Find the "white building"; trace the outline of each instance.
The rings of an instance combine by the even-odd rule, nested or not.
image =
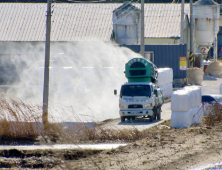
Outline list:
[[[66,42],[87,41],[92,41],[99,40],[108,42],[113,40],[120,44],[140,44],[140,10],[141,4],[137,3],[133,4],[108,4],[110,3],[101,4],[57,3],[53,3],[52,8],[51,39],[52,48],[54,43],[62,43],[64,46]],[[47,3],[0,3],[0,55],[26,54],[26,52],[22,49],[27,49],[26,47],[34,48],[31,53],[35,55],[40,53],[44,54],[44,49],[46,29],[46,17]],[[144,5],[145,29],[145,44],[180,44],[181,28],[181,4],[151,4],[149,3]],[[185,4],[184,26],[183,30],[184,40],[184,44],[187,44],[189,54],[190,42],[190,37],[189,12],[190,8],[189,4]],[[54,52],[57,52],[55,48]]]

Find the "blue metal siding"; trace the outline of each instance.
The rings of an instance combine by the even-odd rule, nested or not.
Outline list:
[[[222,47],[222,34],[218,34],[218,47]]]
[[[154,53],[154,64],[159,68],[161,68],[168,67],[173,69],[173,78],[175,79],[179,79],[186,78],[187,76],[187,72],[185,71],[180,71],[179,66],[179,57],[182,56],[187,56],[187,45],[145,45],[145,51],[153,51]],[[122,46],[127,47],[129,48],[135,52],[139,53],[140,51],[140,45],[124,45]]]

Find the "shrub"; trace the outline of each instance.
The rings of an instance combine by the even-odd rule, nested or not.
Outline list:
[[[218,124],[222,121],[222,106],[218,105],[214,105],[212,110],[210,111],[208,115],[204,117],[202,122],[204,122],[202,123],[208,126],[214,126]]]

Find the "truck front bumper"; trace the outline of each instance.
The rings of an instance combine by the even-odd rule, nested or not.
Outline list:
[[[140,110],[132,110],[126,109],[128,110],[120,110],[119,112],[120,116],[137,116],[135,117],[144,116],[152,116],[153,114],[153,110],[152,109]]]

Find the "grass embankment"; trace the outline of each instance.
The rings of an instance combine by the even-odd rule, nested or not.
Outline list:
[[[115,129],[104,128],[95,122],[95,128],[91,128],[87,126],[79,119],[78,119],[80,123],[73,126],[71,125],[65,125],[61,123],[49,123],[47,130],[43,130],[42,119],[42,106],[31,105],[24,102],[16,98],[2,97],[4,98],[0,98],[0,132],[1,144],[18,144],[27,143],[31,144],[50,143],[80,143],[98,141],[96,142],[113,141],[129,141],[139,139],[145,136],[140,132],[136,129],[131,130],[123,129]],[[52,116],[50,119],[53,120]],[[65,114],[64,112],[60,114]],[[77,114],[72,114],[75,116]]]

